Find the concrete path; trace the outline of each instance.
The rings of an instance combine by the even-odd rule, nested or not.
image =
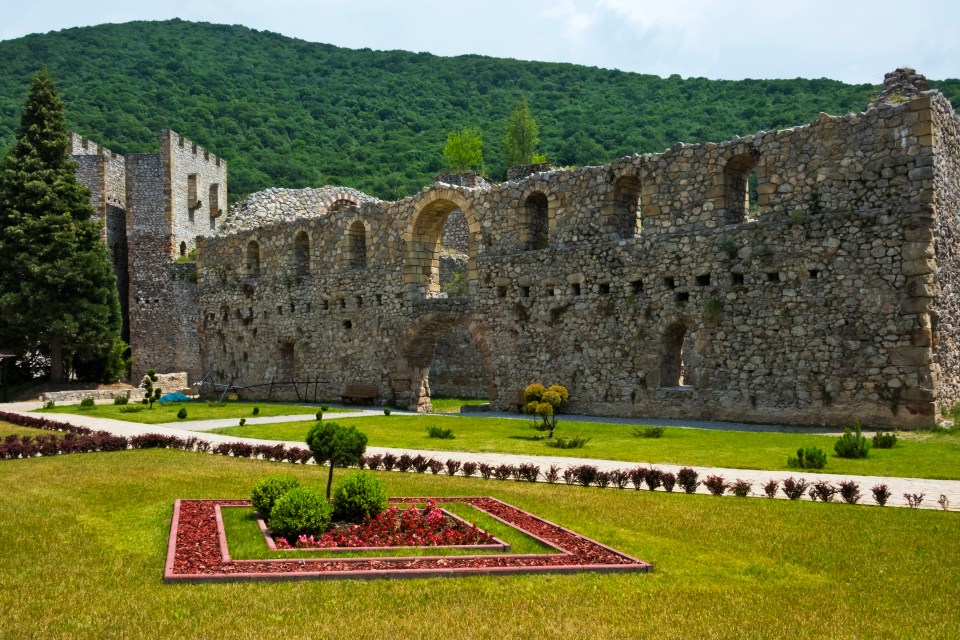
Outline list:
[[[793,471],[770,471],[692,466],[702,480],[709,475],[720,475],[729,483],[739,478],[753,484],[752,497],[763,497],[762,485],[773,479],[781,483],[788,477],[803,478],[808,481],[825,480],[835,485],[841,481],[851,480],[859,484],[864,504],[874,504],[870,489],[877,484],[886,484],[891,493],[888,506],[907,506],[906,494],[925,494],[921,508],[939,510],[938,497],[946,496],[951,511],[960,510],[960,480],[948,480],[850,475]],[[210,433],[197,433],[221,427],[237,426],[238,419],[181,422],[160,424],[140,424],[77,414],[47,413],[28,413],[43,406],[38,402],[0,404],[0,410],[45,417],[96,430],[103,430],[117,435],[130,436],[151,433],[174,435],[184,438],[200,437],[214,445],[232,442],[275,445],[280,442],[290,447],[305,447],[304,442],[267,440]],[[532,463],[537,465],[544,471],[554,464],[562,470],[571,466],[589,464],[606,471],[652,466],[662,471],[676,474],[683,465],[591,459],[562,456],[547,456],[488,453],[454,452],[376,447],[367,447],[367,454],[421,455],[445,462],[449,459],[494,465]],[[598,421],[627,424],[656,424],[694,428],[710,428],[739,431],[737,424],[694,421],[654,421],[650,420],[565,416],[568,421]],[[246,424],[258,424],[314,420],[315,415],[302,415],[248,418]],[[363,417],[382,414],[382,410],[365,410],[348,413],[327,412],[325,418]],[[519,418],[514,414],[477,413],[470,416]],[[757,425],[744,425],[748,430],[785,431],[770,424],[759,430]],[[709,493],[701,484],[696,493]],[[777,497],[786,500],[781,489]],[[839,493],[834,500],[840,501]]]

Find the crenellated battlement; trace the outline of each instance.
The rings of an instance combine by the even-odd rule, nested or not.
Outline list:
[[[165,152],[171,149],[175,146],[181,150],[189,151],[196,159],[211,163],[218,167],[222,167],[226,168],[226,161],[205,149],[201,146],[172,130],[168,129],[160,130],[159,137],[161,150]]]

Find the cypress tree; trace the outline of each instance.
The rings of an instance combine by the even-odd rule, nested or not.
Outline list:
[[[69,160],[69,138],[62,104],[49,73],[41,69],[33,79],[14,144],[0,165],[0,343],[12,348],[24,358],[49,357],[51,382],[64,381],[67,366],[95,372],[96,377],[115,380],[122,372],[124,345],[120,339],[121,315],[115,277],[88,189],[75,179],[76,164]]]

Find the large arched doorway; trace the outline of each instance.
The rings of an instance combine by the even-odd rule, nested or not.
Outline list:
[[[408,284],[415,284],[421,297],[427,298],[444,296],[452,292],[456,295],[467,295],[475,293],[477,288],[476,259],[478,244],[479,228],[472,214],[472,208],[460,193],[452,189],[437,189],[427,194],[417,207],[411,219],[405,238],[407,245],[405,265],[405,279]],[[461,227],[465,225],[466,229],[464,247],[466,251],[465,264],[459,272],[455,285],[451,287],[452,279],[448,278],[448,282],[442,281],[441,264],[444,253],[444,231],[451,216],[456,220],[462,218]]]
[[[398,349],[398,360],[392,375],[392,383],[395,400],[399,406],[425,413],[432,412],[431,398],[433,394],[461,397],[480,396],[495,400],[497,395],[486,330],[479,324],[462,315],[452,314],[440,314],[414,321],[406,333]]]

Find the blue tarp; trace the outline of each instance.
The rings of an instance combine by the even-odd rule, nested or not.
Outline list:
[[[186,402],[190,399],[183,394],[179,392],[173,392],[175,393],[166,394],[159,398],[159,403],[165,403]]]

